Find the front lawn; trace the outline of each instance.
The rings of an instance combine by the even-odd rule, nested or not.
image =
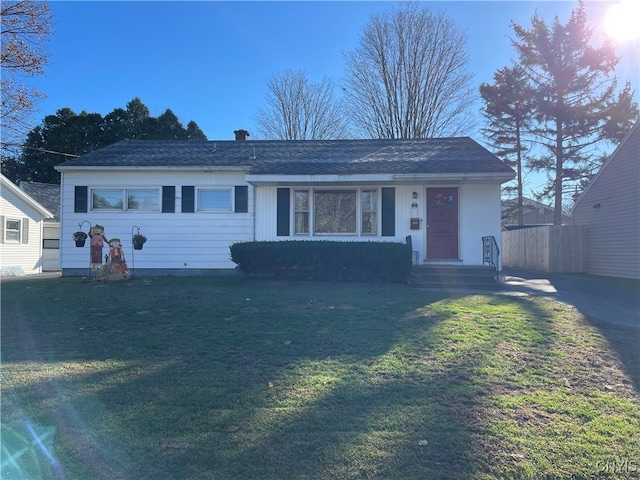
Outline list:
[[[608,337],[589,325],[575,309],[541,299],[485,294],[476,295],[418,291],[402,285],[256,282],[248,284],[236,278],[155,278],[108,284],[83,283],[77,278],[2,282],[2,478],[127,479],[285,479],[516,479],[639,478],[640,400],[636,374],[627,371],[638,331],[632,328]]]

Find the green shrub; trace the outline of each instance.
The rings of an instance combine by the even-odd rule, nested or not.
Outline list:
[[[274,242],[247,242],[233,244],[230,248],[232,261],[237,264],[239,269],[246,274],[267,275],[282,279],[297,280],[347,281],[359,282],[368,281],[377,281],[401,283],[406,281],[411,269],[411,246],[403,243],[381,242],[304,241],[278,241]]]

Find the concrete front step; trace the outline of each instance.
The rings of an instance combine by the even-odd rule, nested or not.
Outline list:
[[[462,266],[440,265],[425,265],[423,266],[413,266],[409,281],[409,285],[417,288],[495,288],[500,285],[496,282],[496,271],[492,267],[480,266]]]

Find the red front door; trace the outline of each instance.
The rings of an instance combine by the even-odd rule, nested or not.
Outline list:
[[[458,259],[458,188],[427,188],[427,206],[426,210],[427,214],[427,259]]]

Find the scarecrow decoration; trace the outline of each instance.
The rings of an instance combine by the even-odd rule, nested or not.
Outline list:
[[[108,241],[109,247],[109,253],[106,257],[107,264],[101,269],[101,278],[104,280],[126,280],[129,276],[129,271],[125,260],[121,242],[119,238],[113,238]]]
[[[102,252],[104,243],[108,241],[104,234],[104,227],[98,224],[91,227],[88,234],[91,240],[90,248],[91,266],[92,270],[97,271],[102,265]]]

